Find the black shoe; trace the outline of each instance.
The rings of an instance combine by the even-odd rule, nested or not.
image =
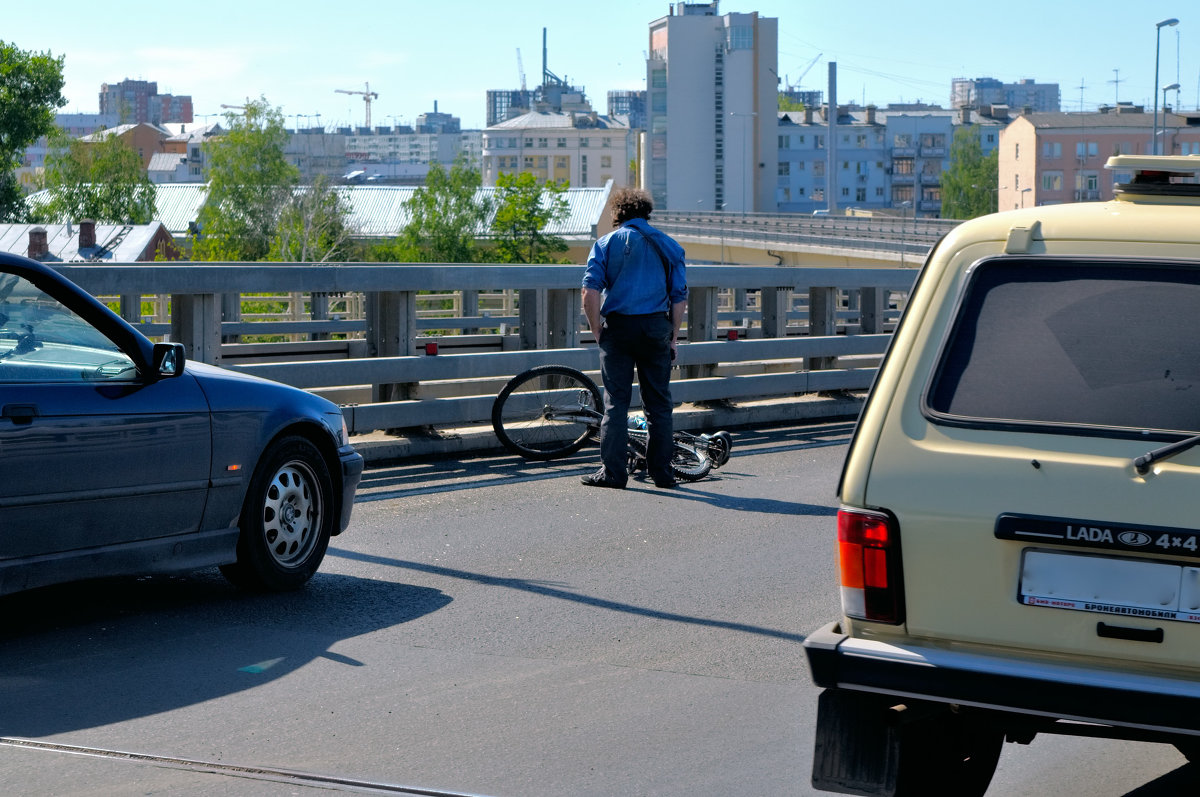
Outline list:
[[[580,480],[583,485],[617,489],[624,489],[626,486],[626,482],[613,479],[608,475],[604,468],[602,468],[595,473],[583,476]]]
[[[668,475],[664,477],[654,477],[653,480],[655,487],[661,489],[674,489],[678,487],[678,483],[673,476]]]

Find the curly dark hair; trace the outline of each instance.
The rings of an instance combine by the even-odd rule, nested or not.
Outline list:
[[[620,187],[613,192],[611,202],[612,220],[615,225],[620,225],[634,218],[648,219],[653,209],[653,202],[649,193],[642,189],[630,187]]]

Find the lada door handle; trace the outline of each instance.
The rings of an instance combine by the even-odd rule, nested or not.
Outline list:
[[[0,414],[5,418],[10,419],[15,425],[26,425],[31,423],[34,417],[39,414],[36,405],[30,404],[9,404],[4,406]]]

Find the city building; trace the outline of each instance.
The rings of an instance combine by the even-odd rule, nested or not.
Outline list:
[[[548,69],[547,28],[542,29],[542,82],[536,89],[527,89],[523,65],[518,48],[517,55],[517,65],[521,89],[491,90],[486,91],[487,110],[486,115],[487,128],[533,111],[588,113],[593,111],[582,86],[572,86],[566,78],[561,78]]]
[[[635,157],[635,142],[625,118],[586,113],[535,111],[497,124],[483,131],[482,178],[483,186],[495,186],[499,174],[531,172],[542,182],[567,180],[572,188],[600,188],[610,181],[617,187],[631,184],[630,163]]]
[[[153,155],[147,171],[148,179],[155,183],[194,183],[207,181],[208,156],[204,144],[211,139],[224,133],[224,129],[217,123],[171,123],[166,129],[171,135],[163,141],[163,151]]]
[[[461,131],[461,121],[458,117],[448,114],[438,112],[438,104],[435,99],[433,111],[424,113],[417,117],[415,125],[415,132],[421,134],[432,134],[457,133]]]
[[[969,107],[978,108],[991,105],[1003,105],[1018,109],[1028,108],[1035,112],[1056,112],[1061,110],[1059,83],[1040,84],[1031,79],[1024,79],[1014,83],[1004,83],[989,76],[974,79],[958,78],[952,80],[951,91],[951,108]]]
[[[149,123],[138,123],[136,124],[124,124],[82,136],[79,140],[85,143],[97,143],[111,136],[118,138],[134,151],[143,162],[143,168],[148,169],[154,154],[165,152],[165,141],[170,137],[170,133],[160,126]]]
[[[70,138],[78,138],[117,125],[118,120],[115,114],[74,113],[56,113],[55,118],[55,125]],[[38,189],[46,164],[46,157],[49,152],[49,143],[47,137],[43,136],[25,150],[21,164],[16,171],[17,179],[23,190],[29,192]]]
[[[1000,133],[998,202],[1000,210],[1077,201],[1100,201],[1113,198],[1113,183],[1127,182],[1129,175],[1104,169],[1107,158],[1117,154],[1150,154],[1155,117],[1139,106],[1122,104],[1088,113],[1022,113],[1011,121]],[[1158,126],[1162,131],[1160,155],[1200,155],[1200,114],[1178,114],[1166,109],[1160,116]]]
[[[127,79],[115,84],[102,83],[99,95],[100,114],[115,114],[120,124],[126,124],[180,122],[189,123],[193,121],[192,99],[190,95],[159,94],[157,82]]]
[[[760,17],[757,13],[719,13],[718,1],[703,3],[674,3],[668,16],[650,22],[647,72],[648,126],[640,170],[642,185],[650,191],[658,208],[666,210],[721,210],[734,212],[775,211],[778,138],[777,19]]]
[[[646,90],[610,90],[607,95],[607,107],[609,116],[623,116],[627,118],[630,128],[636,130],[645,130],[647,121],[646,104]]]
[[[827,190],[838,192],[836,205],[839,209],[878,210],[889,206],[889,153],[885,139],[886,127],[873,106],[859,111],[841,108],[835,129],[839,139],[833,180],[829,180],[827,137],[829,132],[827,107],[807,107],[802,111],[778,112],[778,151],[776,197],[778,211],[808,214],[829,208]]]

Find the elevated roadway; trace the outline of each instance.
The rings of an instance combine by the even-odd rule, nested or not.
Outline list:
[[[865,268],[919,266],[932,246],[947,232],[961,222],[949,220],[867,216],[800,216],[793,214],[690,213],[664,212],[653,214],[652,223],[678,240],[685,247],[690,263],[737,264]]]

